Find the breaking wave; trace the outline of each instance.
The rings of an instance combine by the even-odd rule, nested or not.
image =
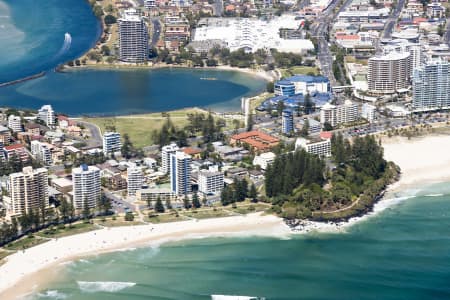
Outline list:
[[[81,291],[90,293],[101,292],[109,292],[113,293],[136,285],[136,283],[130,282],[95,282],[77,281],[79,287]]]

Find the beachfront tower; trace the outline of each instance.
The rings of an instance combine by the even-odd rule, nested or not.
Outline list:
[[[82,210],[86,205],[90,208],[95,208],[101,196],[101,188],[100,171],[97,167],[93,166],[88,166],[84,164],[79,167],[72,170],[73,192],[73,202],[75,209]]]
[[[128,196],[132,196],[136,195],[136,191],[141,189],[144,182],[144,176],[141,168],[139,167],[131,167],[127,169],[127,190]]]
[[[120,133],[114,132],[105,132],[103,136],[103,152],[105,156],[107,156],[121,151],[121,137]]]
[[[172,144],[162,147],[161,155],[162,169],[163,172],[168,173],[170,170],[170,158],[171,154],[173,154],[180,149],[179,148],[175,143],[172,143]]]
[[[127,9],[118,21],[119,31],[119,58],[121,61],[133,63],[140,63],[144,62],[148,59],[149,51],[149,38],[147,25],[143,19],[137,11],[133,9]]]
[[[290,110],[284,110],[282,113],[282,133],[285,134],[289,134],[293,132],[294,131],[294,127],[293,112]]]
[[[45,165],[50,165],[52,162],[52,157],[51,152],[47,144],[34,140],[35,141],[31,141],[30,146],[31,144],[31,150],[32,154],[36,160],[41,162]]]
[[[51,105],[43,105],[38,111],[38,119],[42,121],[48,126],[50,127],[55,125],[55,113]]]
[[[450,63],[439,60],[434,60],[421,67],[416,69],[413,78],[413,109],[416,111],[423,111],[443,109],[450,109]]]
[[[170,155],[170,174],[171,188],[172,192],[178,195],[185,195],[191,191],[190,179],[191,173],[191,157],[183,152],[179,151],[175,153]]]
[[[48,186],[48,171],[44,168],[33,169],[32,167],[24,167],[22,172],[14,173],[9,176],[9,184],[11,200],[11,209],[13,215],[20,215],[27,213],[31,210],[36,211],[49,207]]]

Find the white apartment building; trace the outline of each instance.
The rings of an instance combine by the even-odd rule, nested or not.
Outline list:
[[[22,132],[23,130],[20,116],[10,115],[8,118],[8,128],[9,128],[14,132]]]
[[[173,154],[171,154],[170,159],[170,173],[171,189],[175,194],[180,195],[184,195],[191,192],[191,186],[190,182],[191,174],[191,156],[186,154],[182,151],[178,151]]]
[[[409,79],[411,74],[410,53],[406,52],[399,53],[397,52],[392,52],[381,56],[376,56],[369,59],[368,65],[368,73],[367,77],[369,90],[373,93],[380,94],[390,94],[407,90],[409,86]]]
[[[205,194],[216,193],[220,192],[223,189],[224,185],[224,176],[223,172],[199,171],[198,180],[199,190],[200,192]]]
[[[276,155],[272,152],[265,152],[267,153],[263,153],[254,157],[253,164],[254,166],[258,165],[262,168],[260,169],[266,170],[269,165],[275,160]]]
[[[171,200],[176,200],[176,194],[173,193],[170,188],[150,188],[146,189],[140,189],[136,191],[136,197],[138,201],[150,202],[154,202],[153,203],[157,201],[158,197],[164,202],[168,200],[173,201]]]
[[[349,100],[346,100],[344,105],[333,105],[329,103],[325,104],[321,109],[320,114],[320,120],[321,124],[328,123],[333,127],[337,125],[357,121],[360,117],[359,112],[358,105],[354,103]]]
[[[22,172],[14,173],[9,176],[9,187],[11,199],[11,211],[13,215],[22,215],[23,213],[27,213],[31,210],[38,210],[44,207],[49,207],[48,186],[48,171],[44,168],[34,169],[31,167],[25,167]]]
[[[35,141],[31,141],[31,152],[33,156],[34,156],[36,160],[40,161],[46,165],[51,165],[52,163],[52,154],[47,144],[34,140]]]
[[[302,148],[303,149],[307,152],[313,154],[315,154],[322,157],[326,157],[331,156],[331,143],[330,139],[323,140],[317,141],[311,141],[304,138],[298,138],[296,141],[295,145],[295,149],[297,150]]]
[[[100,171],[97,167],[93,166],[82,165],[78,168],[74,168],[72,171],[73,193],[73,204],[75,209],[79,210],[83,209],[87,205],[90,209],[96,207],[99,200],[101,196],[101,188]]]
[[[141,168],[139,167],[131,167],[127,169],[127,192],[128,196],[134,196],[136,195],[136,191],[142,189],[142,185],[144,184],[144,175]]]
[[[145,0],[144,2],[144,6],[146,9],[150,9],[158,7],[157,6],[157,1],[155,0]]]
[[[122,17],[118,19],[119,35],[119,59],[124,62],[137,63],[145,62],[148,58],[149,52],[149,37],[147,25],[144,20],[137,11],[133,9],[129,9],[124,12]]]
[[[441,109],[450,109],[450,63],[442,60],[437,60],[432,60],[422,67],[415,70],[413,81],[413,109],[416,111],[425,111]]]
[[[361,107],[361,117],[367,120],[367,121],[371,123],[374,121],[375,117],[375,115],[376,107],[370,104],[366,103],[364,103]]]
[[[172,144],[162,147],[161,153],[161,157],[162,171],[166,173],[168,173],[170,169],[170,158],[171,154],[173,154],[180,149],[179,148],[175,143],[172,143]]]
[[[56,117],[55,118],[55,113],[51,105],[43,105],[38,111],[38,119],[44,122],[47,126],[51,127],[51,126],[55,125],[55,121]]]
[[[106,156],[121,151],[121,137],[120,133],[116,132],[105,132],[103,136],[103,152]]]

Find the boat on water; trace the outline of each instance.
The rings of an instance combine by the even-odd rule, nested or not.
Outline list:
[[[217,78],[213,77],[203,77],[199,79],[203,80],[219,80]]]
[[[245,296],[241,296],[223,295],[211,295],[211,299],[214,300],[266,300],[266,299],[261,297]]]

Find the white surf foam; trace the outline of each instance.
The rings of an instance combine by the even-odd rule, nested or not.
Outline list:
[[[42,297],[54,299],[60,300],[65,299],[69,296],[57,290],[48,290],[44,293],[40,293],[39,292],[38,297]]]
[[[136,283],[132,282],[112,282],[114,281],[107,282],[103,282],[99,281],[93,282],[81,281],[77,281],[79,287],[81,291],[90,293],[101,292],[109,292],[113,293],[136,285]]]
[[[211,299],[214,300],[256,300],[263,299],[265,298],[261,298],[249,296],[237,296],[219,295],[211,295]]]

